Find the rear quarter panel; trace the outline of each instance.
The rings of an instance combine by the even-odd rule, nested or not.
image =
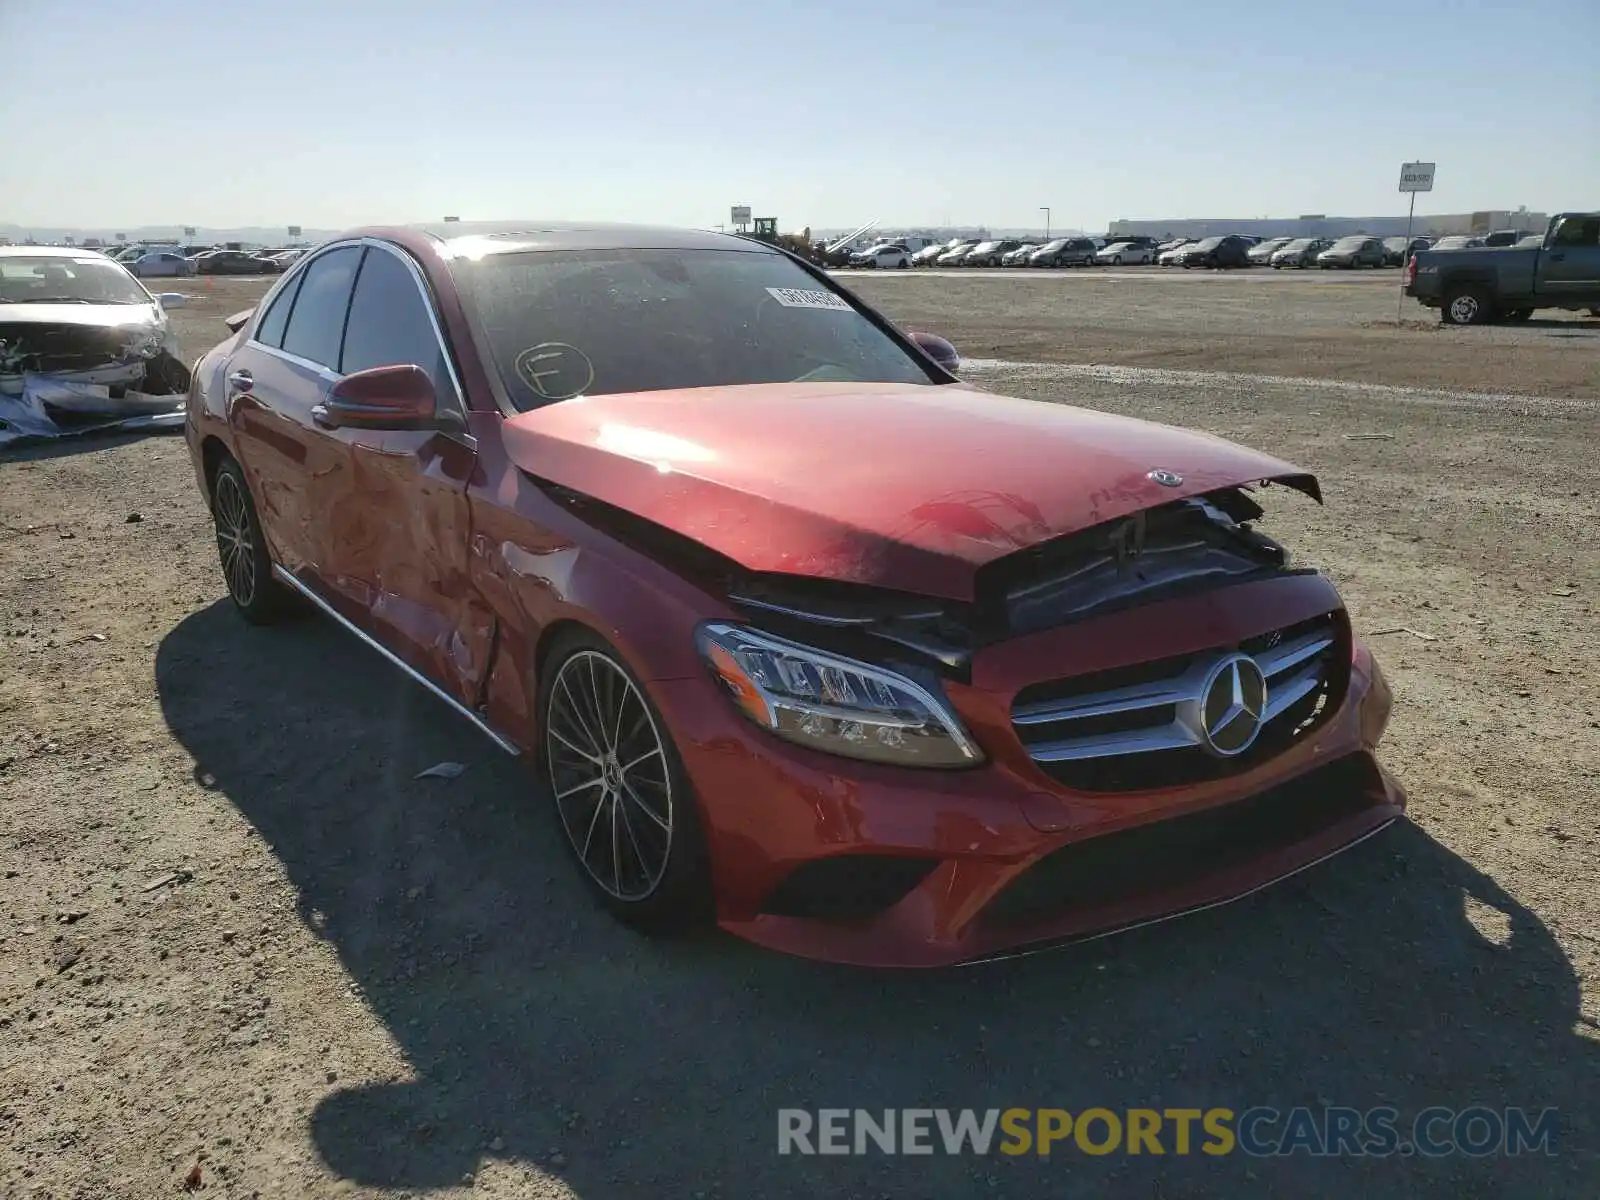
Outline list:
[[[1534,276],[1540,251],[1522,251],[1506,248],[1468,248],[1458,250],[1424,251],[1417,254],[1417,277],[1412,289],[1413,296],[1438,298],[1449,287],[1463,283],[1485,284],[1499,297],[1529,296],[1534,292]]]

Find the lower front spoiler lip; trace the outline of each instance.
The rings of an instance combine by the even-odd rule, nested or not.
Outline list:
[[[1242,892],[1199,903],[1167,913],[1095,931],[1044,940],[962,961],[956,966],[974,966],[1026,957],[1066,947],[1095,941],[1233,904],[1281,883],[1335,857],[1385,831],[1401,818],[1398,813],[1384,820],[1356,838],[1314,859],[1269,878]]]
[[[1301,873],[1380,833],[1404,815],[1407,797],[1398,783],[1373,761],[1382,789],[1372,791],[1373,803],[1299,841],[1189,883],[1104,904],[1068,910],[1027,927],[987,930],[976,920],[961,934],[950,940],[928,940],[921,920],[930,914],[918,893],[870,924],[838,925],[812,920],[767,915],[718,922],[725,931],[779,952],[841,965],[877,968],[935,968],[971,965],[1016,958],[1110,936],[1233,903]]]

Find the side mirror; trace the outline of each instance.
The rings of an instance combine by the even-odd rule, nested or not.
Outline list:
[[[175,309],[185,307],[190,298],[186,293],[164,292],[159,294],[156,298],[163,309]]]
[[[929,333],[919,332],[911,332],[908,337],[940,366],[951,373],[955,373],[960,368],[961,360],[954,346],[944,338]]]
[[[316,424],[327,429],[350,428],[374,430],[428,430],[441,428],[435,389],[427,372],[412,363],[370,368],[347,375],[334,384],[325,401],[312,409],[311,415]]]

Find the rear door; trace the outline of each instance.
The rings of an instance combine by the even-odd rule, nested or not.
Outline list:
[[[468,707],[477,704],[492,647],[494,620],[468,578],[470,516],[465,490],[476,463],[476,442],[464,432],[339,429],[321,434],[346,448],[348,469],[336,487],[322,489],[320,515],[328,534],[324,571],[340,593],[365,614],[369,633]],[[339,365],[342,376],[382,365],[415,364],[429,373],[441,409],[455,409],[465,423],[465,400],[423,274],[405,252],[384,242],[368,243],[350,302]]]
[[[329,497],[349,486],[349,450],[314,424],[311,414],[338,376],[339,355],[352,287],[365,247],[350,242],[321,252],[275,291],[250,337],[230,359],[225,372],[229,417],[274,560],[309,588],[322,595],[353,620],[364,620],[364,614],[341,596],[327,569],[331,559],[325,515]]]
[[[1548,247],[1540,253],[1537,287],[1543,298],[1553,303],[1571,302],[1588,306],[1600,301],[1600,215],[1565,217],[1556,227]]]

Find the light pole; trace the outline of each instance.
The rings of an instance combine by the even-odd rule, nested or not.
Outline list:
[[[1045,240],[1047,243],[1050,239],[1050,217],[1051,209],[1047,206],[1040,206],[1041,210],[1045,215]]]

